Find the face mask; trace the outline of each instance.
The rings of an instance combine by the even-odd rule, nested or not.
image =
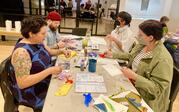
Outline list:
[[[115,29],[115,33],[119,34],[125,31],[127,31],[125,30],[129,27],[127,26],[123,26],[125,27],[118,27]]]
[[[139,36],[137,37],[136,38],[139,43],[140,44],[144,45],[148,45],[149,43],[145,41],[142,37]]]

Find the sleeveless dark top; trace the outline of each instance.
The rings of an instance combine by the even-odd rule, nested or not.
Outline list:
[[[13,92],[13,94],[17,100],[19,104],[21,104],[26,105],[31,107],[36,108],[42,109],[43,107],[43,106],[47,91],[50,81],[51,76],[49,76],[40,82],[34,85],[24,89],[20,89],[17,84],[15,76],[15,72],[13,68],[13,66],[11,66],[12,75],[9,76],[11,76],[11,80],[12,86],[11,88]],[[33,74],[38,73],[42,71],[51,66],[51,57],[47,50],[45,49],[43,44],[33,44],[17,43],[14,49],[14,50],[18,48],[23,48],[27,50],[30,56],[32,64],[32,67],[30,71],[30,74]]]

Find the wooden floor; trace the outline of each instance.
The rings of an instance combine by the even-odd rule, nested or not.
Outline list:
[[[13,46],[14,46],[16,41],[0,41],[0,54],[4,57],[8,56],[5,54],[10,54],[11,51],[9,50],[12,50]],[[179,112],[179,93],[173,105],[173,111],[171,112]],[[4,100],[2,94],[0,90],[0,112],[4,112],[3,109]],[[33,112],[32,109],[22,106],[20,106],[19,111],[22,112]]]

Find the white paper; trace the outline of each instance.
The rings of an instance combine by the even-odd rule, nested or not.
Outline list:
[[[179,40],[179,36],[177,37],[178,36],[173,36],[172,39],[174,39]]]
[[[92,82],[76,82],[75,91],[78,92],[87,92],[102,93],[106,93],[107,91],[104,83]]]
[[[118,65],[118,62],[117,61],[113,59],[103,58],[98,58],[98,60],[97,60],[99,64],[102,64],[107,65],[105,64],[112,65]]]
[[[101,66],[107,71],[109,75],[114,76],[120,75],[123,74],[121,70],[120,71],[120,67],[116,67],[115,65],[108,64],[106,65]]]
[[[128,108],[128,107],[125,106],[110,99],[106,96],[102,95],[100,95],[96,100],[95,98],[94,106],[95,104],[104,103],[106,107],[108,112],[113,112],[111,109],[109,109],[108,105],[104,102],[106,101],[111,104],[114,109],[114,112],[123,112],[127,112]]]
[[[100,76],[96,74],[90,73],[78,73],[76,76],[76,81],[79,82],[104,82],[104,80],[103,76]]]
[[[90,92],[101,93],[105,93],[107,92],[104,82],[103,76],[100,76],[96,74],[92,73],[87,73],[89,72],[85,73],[86,72],[82,73],[77,73],[76,77],[76,81],[74,82],[76,82],[75,89],[76,92]]]

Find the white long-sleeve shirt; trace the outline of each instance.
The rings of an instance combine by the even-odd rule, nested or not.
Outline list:
[[[121,28],[122,27],[116,27],[116,29],[111,32],[111,35],[116,38],[118,38],[116,39],[122,43],[122,49],[123,51],[128,53],[131,49],[133,44],[134,44],[135,40],[135,36],[134,34],[127,25]],[[117,46],[115,42],[112,42],[112,49],[114,52],[121,51],[121,49]]]

